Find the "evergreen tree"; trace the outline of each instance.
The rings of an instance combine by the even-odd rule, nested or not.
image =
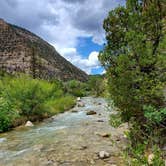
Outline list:
[[[110,93],[115,105],[119,110],[124,121],[129,121],[133,120],[137,126],[139,125],[142,131],[147,135],[147,125],[151,119],[150,118],[159,112],[162,117],[158,122],[153,119],[153,126],[166,126],[166,109],[163,111],[165,107],[164,90],[166,83],[166,38],[165,31],[166,27],[165,20],[166,17],[165,12],[166,1],[162,0],[127,0],[125,6],[119,7],[109,12],[108,17],[104,21],[103,26],[105,30],[107,43],[105,45],[104,49],[100,53],[99,58],[106,70],[110,89]],[[153,107],[153,110],[149,108]],[[146,113],[149,111],[150,114]]]

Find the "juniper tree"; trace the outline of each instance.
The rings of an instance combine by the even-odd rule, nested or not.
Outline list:
[[[100,53],[99,58],[102,64],[106,68],[110,93],[115,105],[120,110],[123,121],[129,121],[133,118],[141,128],[146,129],[144,127],[148,120],[147,116],[144,116],[148,106],[154,107],[154,111],[159,112],[159,110],[165,106],[164,95],[163,90],[166,83],[166,37],[165,32],[166,26],[165,22],[166,14],[165,16],[166,2],[163,0],[127,0],[125,6],[120,6],[110,12],[106,19],[104,21],[103,25],[106,35],[106,42],[104,49]],[[166,118],[165,114],[161,123],[165,126]]]

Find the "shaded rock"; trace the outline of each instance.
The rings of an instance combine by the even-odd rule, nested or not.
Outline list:
[[[77,113],[79,111],[77,110],[71,110],[72,113]]]
[[[100,133],[96,132],[95,134],[100,136],[103,137],[108,137],[106,138],[110,137],[110,134],[106,133]]]
[[[106,133],[101,134],[102,137],[108,137],[106,138],[110,137],[110,134]]]
[[[86,115],[93,115],[97,114],[95,111],[91,110],[87,112]]]
[[[82,145],[79,149],[79,150],[83,150],[87,149],[87,146],[86,145]]]
[[[110,154],[108,152],[104,151],[100,151],[98,155],[100,159],[105,159],[110,157]]]
[[[104,120],[97,120],[97,122],[104,122]]]
[[[33,127],[34,125],[31,121],[27,121],[25,125],[27,127]]]

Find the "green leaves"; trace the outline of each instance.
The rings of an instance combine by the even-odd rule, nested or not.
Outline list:
[[[149,1],[141,0],[143,1],[135,0],[126,0],[126,6],[117,8],[109,12],[108,16],[104,21],[103,26],[106,33],[106,38],[107,42],[102,52],[100,52],[99,59],[107,72],[110,95],[115,105],[120,112],[122,121],[127,121],[133,124],[132,130],[135,130],[132,140],[134,145],[138,141],[142,142],[151,137],[157,138],[160,135],[165,132],[166,124],[166,114],[164,93],[166,86],[166,36],[165,34],[166,26],[164,10],[166,5],[166,1],[155,0]]]
[[[18,116],[17,112],[16,112],[14,107],[11,102],[2,97],[0,97],[0,132],[5,131],[7,131],[12,124],[12,120]]]
[[[49,116],[63,111],[72,107],[75,103],[74,97],[71,97],[71,95],[65,96],[63,89],[63,85],[59,83],[61,82],[55,81],[49,82],[44,80],[34,79],[30,77],[23,75],[17,77],[3,76],[0,81],[0,132],[2,132],[8,130],[12,125],[14,126],[22,123],[21,118],[27,120],[40,120]],[[19,119],[20,117],[20,121],[19,123]]]
[[[144,114],[145,116],[150,122],[159,124],[166,119],[166,108],[162,108],[158,110],[154,107],[149,105],[150,106],[144,106]]]

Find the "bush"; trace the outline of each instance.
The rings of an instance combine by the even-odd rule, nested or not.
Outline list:
[[[87,84],[79,81],[73,80],[69,81],[65,83],[64,84],[64,88],[65,92],[77,97],[81,97],[86,96],[87,92]]]
[[[126,164],[126,165],[137,166],[165,166],[164,161],[161,156],[162,156],[162,155],[161,151],[159,147],[155,146],[152,147],[152,151],[151,151],[147,153],[146,150],[146,144],[137,144],[137,145],[134,149],[132,146],[128,148],[125,154]],[[153,158],[150,159],[150,155],[152,156],[153,154]]]
[[[110,117],[110,125],[116,128],[120,126],[123,122],[122,123],[121,115],[118,113],[114,114],[111,114]]]
[[[56,87],[52,84],[42,80],[37,80],[29,78],[30,77],[22,77],[10,79],[6,78],[3,81],[2,79],[3,86],[0,88],[3,88],[3,96],[9,100],[16,106],[19,111],[20,115],[26,116],[28,117],[36,115],[39,116],[43,116],[43,115],[46,111],[43,106],[44,102],[50,98],[53,97],[54,93],[56,93]]]
[[[98,96],[105,96],[103,97],[107,96],[107,83],[105,77],[100,75],[92,75],[94,76],[90,76],[88,83],[88,85],[91,95]]]
[[[44,80],[34,79],[30,77],[23,75],[16,77],[6,76],[5,74],[0,81],[0,95],[1,99],[0,104],[0,131],[4,131],[8,129],[13,125],[22,123],[27,119],[32,121],[37,120],[42,120],[42,119],[50,116],[59,112],[63,112],[68,109],[69,109],[74,106],[75,102],[74,97],[70,95],[66,96],[64,93],[63,88],[63,84],[60,82],[55,80],[50,82]],[[14,115],[18,115],[17,117]]]
[[[52,100],[50,100],[45,103],[45,107],[46,107],[48,111],[49,109],[48,113],[51,115],[54,115],[58,113],[61,113],[65,111],[70,109],[71,108],[75,105],[75,98],[73,96],[69,96],[70,95],[66,96],[63,96],[59,98]]]
[[[18,116],[16,111],[15,110],[13,106],[10,102],[5,99],[1,97],[0,98],[0,132],[7,131],[12,125],[12,120]]]

